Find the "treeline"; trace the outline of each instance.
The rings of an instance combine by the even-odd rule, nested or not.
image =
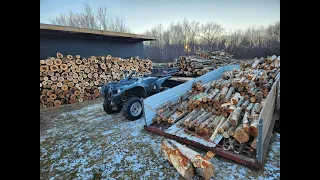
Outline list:
[[[144,49],[144,56],[151,59],[155,62],[170,62],[175,58],[184,55],[191,55],[195,54],[197,50],[206,50],[213,51],[222,49],[229,53],[234,55],[235,58],[245,59],[270,55],[280,55],[280,21],[265,27],[262,26],[258,27],[253,26],[244,30],[239,30],[231,32],[226,32],[222,26],[213,22],[209,22],[202,24],[195,21],[190,22],[185,19],[181,22],[175,23],[171,23],[169,27],[165,29],[161,24],[156,26],[150,30],[147,31],[143,34],[155,36],[158,40],[145,42]]]

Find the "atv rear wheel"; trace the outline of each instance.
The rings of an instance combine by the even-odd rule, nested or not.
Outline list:
[[[136,120],[142,117],[143,113],[143,109],[141,99],[137,97],[131,97],[127,99],[123,106],[123,114],[126,119],[131,120]]]
[[[112,110],[110,107],[109,103],[108,103],[105,101],[104,100],[103,107],[104,111],[108,114],[113,114],[117,112],[117,111]]]

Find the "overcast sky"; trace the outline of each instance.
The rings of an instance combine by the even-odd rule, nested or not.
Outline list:
[[[243,29],[253,25],[267,25],[280,20],[280,0],[40,0],[40,23],[49,23],[49,17],[55,17],[60,13],[68,13],[70,9],[74,12],[79,12],[83,10],[83,4],[86,2],[90,4],[93,10],[95,10],[102,5],[107,5],[109,12],[115,15],[124,16],[130,29],[135,33],[141,33],[150,28],[161,23],[166,27],[172,22],[176,22],[185,18],[189,20],[195,20],[203,23],[207,21],[213,21],[219,23],[228,30],[233,30],[239,28]]]

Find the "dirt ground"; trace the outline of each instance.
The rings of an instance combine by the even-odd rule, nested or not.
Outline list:
[[[101,98],[90,101],[74,104],[58,108],[40,110],[40,179],[148,179],[183,179],[175,169],[167,162],[163,158],[160,153],[160,145],[163,137],[147,132],[143,129],[144,121],[143,119],[131,122],[123,118],[121,114],[107,115],[102,108],[102,99]],[[215,167],[215,179],[280,179],[280,134],[274,133],[271,142],[264,171],[260,171],[252,170],[242,165],[226,159],[216,156],[211,161]],[[192,148],[204,155],[204,151]]]

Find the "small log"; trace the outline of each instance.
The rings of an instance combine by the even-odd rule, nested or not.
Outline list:
[[[230,87],[228,91],[224,100],[224,102],[228,102],[231,96],[235,90],[235,88],[234,87]]]
[[[240,107],[243,103],[245,99],[245,97],[243,96],[241,96],[240,99],[236,105],[236,107]]]
[[[202,130],[210,123],[211,123],[216,116],[217,115],[213,115],[207,119],[196,127],[195,129],[197,133],[201,133],[202,135]]]
[[[257,138],[254,138],[254,139],[251,144],[251,146],[253,149],[257,149]]]
[[[257,137],[258,135],[258,125],[259,123],[257,119],[254,119],[250,124],[250,135],[254,137]]]
[[[251,110],[254,104],[255,103],[250,103],[249,106],[244,110],[247,112],[251,113]]]
[[[236,105],[241,97],[240,93],[235,93],[233,97],[231,98],[231,102],[235,105]]]
[[[249,104],[251,102],[248,100],[246,100],[241,106],[243,110],[245,110]]]
[[[228,91],[228,87],[223,87],[220,94],[220,99],[224,99]]]
[[[242,109],[241,107],[237,107],[232,113],[230,116],[232,117],[229,119],[231,125],[233,126],[237,126],[240,120],[240,116],[241,116]]]
[[[205,111],[206,110],[202,109],[199,111],[194,115],[189,117],[184,121],[184,125],[187,126],[189,126],[192,121],[197,117],[204,113]]]
[[[246,112],[245,113],[242,120],[243,128],[246,133],[249,133],[250,131],[250,123],[248,119],[249,114],[250,113]]]
[[[193,123],[193,125],[189,128],[195,128],[201,124],[203,122],[208,119],[212,116],[212,112],[207,112],[205,115],[199,118],[198,119],[197,121]]]

